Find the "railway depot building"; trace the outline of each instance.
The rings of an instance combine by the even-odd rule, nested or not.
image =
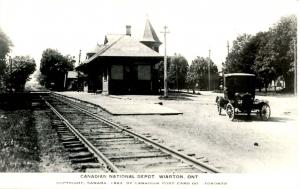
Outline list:
[[[135,39],[131,36],[131,26],[126,26],[126,34],[107,34],[104,39],[104,44],[102,45],[97,44],[96,48],[92,52],[88,52],[85,61],[79,66],[76,69],[87,75],[85,86],[85,90],[92,92],[100,91],[104,94],[157,94],[159,89],[158,72],[158,63],[162,62],[164,57],[159,54],[159,47],[161,43],[148,19],[146,23],[143,39],[139,41]]]

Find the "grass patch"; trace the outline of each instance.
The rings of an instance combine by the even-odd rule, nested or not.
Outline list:
[[[0,167],[0,172],[38,172],[39,156],[39,151],[37,133],[34,122],[34,119],[31,111],[27,110],[0,111]]]

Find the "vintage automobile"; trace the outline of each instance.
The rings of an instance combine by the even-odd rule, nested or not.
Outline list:
[[[259,115],[262,120],[268,120],[271,114],[271,110],[268,101],[255,99],[255,85],[256,79],[254,74],[242,73],[231,73],[224,75],[224,97],[219,96],[216,98],[217,108],[220,116],[223,108],[225,110],[230,120],[234,120],[237,114],[244,114],[248,116],[255,111]]]

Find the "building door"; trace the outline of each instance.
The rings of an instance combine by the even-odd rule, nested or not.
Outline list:
[[[125,81],[126,91],[127,89],[126,93],[131,94],[133,94],[137,92],[138,71],[136,70],[138,69],[137,65],[126,65],[125,68]]]

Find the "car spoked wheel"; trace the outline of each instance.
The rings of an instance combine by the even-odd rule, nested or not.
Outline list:
[[[232,104],[230,103],[228,104],[227,104],[226,108],[226,112],[230,120],[233,120],[235,116],[235,110]]]
[[[261,119],[265,121],[269,119],[271,114],[271,110],[269,105],[267,104],[265,104],[261,107],[260,114]]]

